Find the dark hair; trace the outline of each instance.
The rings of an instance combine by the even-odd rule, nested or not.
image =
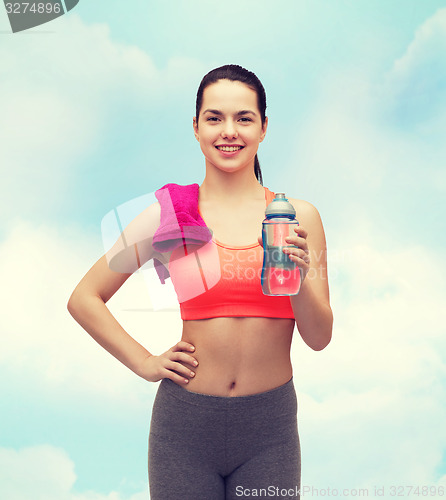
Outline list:
[[[258,108],[261,114],[262,126],[265,122],[266,104],[266,94],[263,85],[255,74],[238,65],[230,65],[222,66],[211,71],[204,76],[197,91],[196,104],[196,115],[197,125],[200,111],[202,106],[203,94],[206,87],[222,79],[226,79],[232,81],[238,81],[245,84],[256,92]],[[254,170],[257,180],[263,185],[262,175],[257,153],[255,157]]]

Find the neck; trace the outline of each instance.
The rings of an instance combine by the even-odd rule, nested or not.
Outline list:
[[[209,168],[206,165],[206,175],[202,183],[199,188],[200,198],[202,201],[213,200],[229,203],[246,199],[254,199],[256,198],[263,199],[264,195],[264,188],[257,179],[254,172],[254,166],[245,168],[237,172],[224,172],[215,168]]]

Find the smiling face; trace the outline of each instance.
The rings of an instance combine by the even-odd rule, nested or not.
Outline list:
[[[263,126],[260,112],[258,108],[256,91],[241,82],[222,79],[206,87],[203,93],[203,99],[198,120],[194,116],[194,130],[195,136],[199,142],[207,164],[228,172],[254,166],[254,160],[259,144],[265,137],[267,125],[267,117]]]

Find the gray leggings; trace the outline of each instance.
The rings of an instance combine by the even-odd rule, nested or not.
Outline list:
[[[159,385],[153,406],[149,437],[149,483],[151,500],[229,500],[252,497],[259,498],[299,499],[301,467],[300,460],[300,446],[297,425],[297,399],[292,377],[287,383],[265,392],[244,396],[228,397],[203,394],[189,391],[167,378],[163,379]]]

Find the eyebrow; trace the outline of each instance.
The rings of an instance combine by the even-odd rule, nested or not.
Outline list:
[[[256,116],[256,113],[250,110],[241,110],[234,114],[237,116],[249,114]],[[202,113],[204,114],[208,112],[209,113],[215,114],[220,116],[224,114],[220,111],[215,109],[207,109]]]

